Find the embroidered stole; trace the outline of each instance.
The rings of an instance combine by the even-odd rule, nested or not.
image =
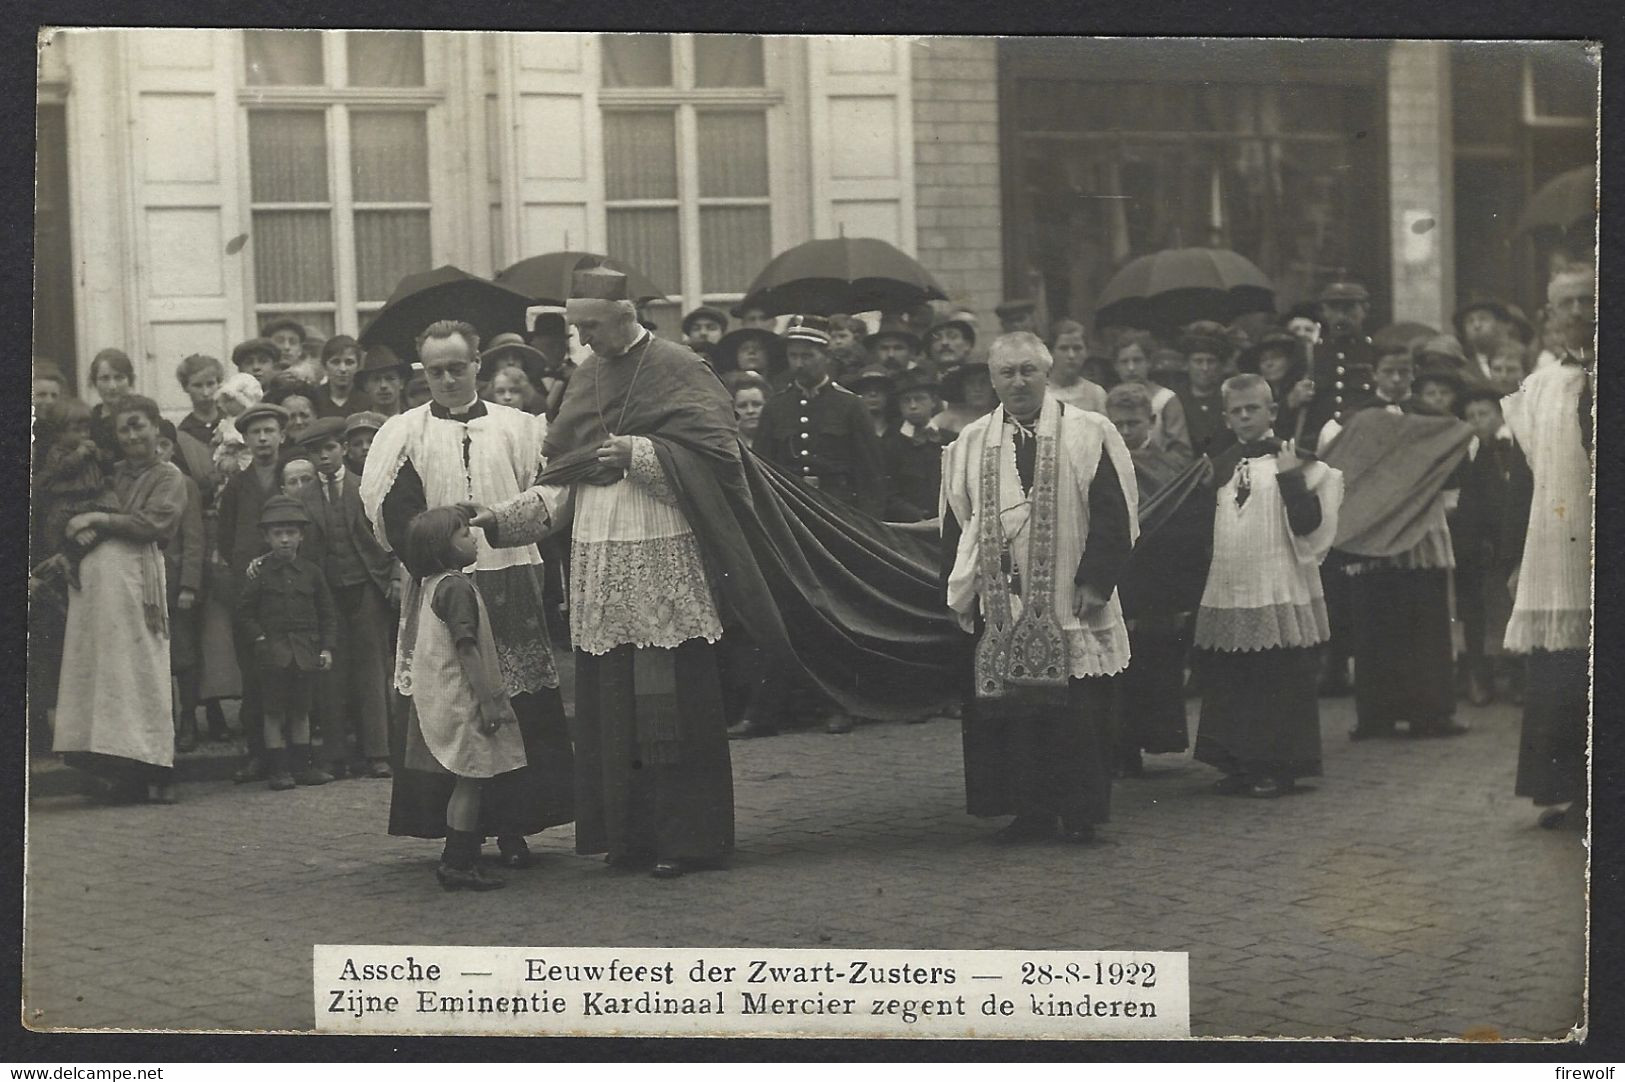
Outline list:
[[[976,695],[980,700],[1011,698],[1025,704],[1064,702],[1070,669],[1066,640],[1053,610],[1055,573],[1058,455],[1057,439],[1054,431],[1038,433],[1033,486],[1029,498],[1027,566],[1015,570],[1012,540],[1005,532],[1000,488],[1001,458],[1007,437],[1001,428],[984,443],[981,466],[979,532],[979,573],[985,626],[975,652]]]

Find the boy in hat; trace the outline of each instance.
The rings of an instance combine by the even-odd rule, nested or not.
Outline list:
[[[768,402],[753,444],[753,451],[822,491],[878,517],[884,510],[884,482],[878,442],[871,419],[858,396],[830,380],[828,320],[811,315],[793,317],[784,335],[792,382]]]
[[[1452,529],[1457,561],[1457,607],[1463,624],[1468,701],[1477,706],[1489,704],[1500,689],[1513,685],[1518,674],[1503,652],[1502,643],[1513,604],[1509,583],[1521,562],[1533,490],[1533,477],[1523,452],[1505,424],[1499,389],[1476,383],[1465,390],[1459,406],[1474,432]]]
[[[935,323],[927,333],[925,341],[928,354],[939,372],[947,371],[967,362],[976,343],[975,329],[968,321],[956,318],[948,318]]]
[[[345,459],[345,469],[358,477],[362,476],[366,460],[375,434],[388,419],[382,414],[374,411],[362,411],[350,415],[344,422]]]
[[[707,356],[727,332],[728,316],[718,309],[708,306],[701,306],[684,315],[681,327],[690,348]]]
[[[364,394],[358,394],[357,377],[361,364],[360,348],[355,339],[347,335],[337,335],[323,343],[320,358],[326,381],[317,389],[317,397],[314,402],[316,417],[342,419],[354,412],[370,405]]]
[[[843,380],[842,385],[859,395],[877,438],[883,438],[891,424],[894,383],[890,371],[880,367],[868,367],[858,373],[854,378]]]
[[[887,493],[886,520],[893,522],[919,522],[935,518],[941,479],[942,448],[948,440],[929,423],[939,408],[938,386],[927,372],[916,369],[904,373],[896,383],[896,398],[900,419],[880,440]]]
[[[1219,792],[1271,799],[1291,790],[1297,778],[1321,774],[1321,746],[1316,688],[1320,647],[1330,633],[1318,567],[1335,537],[1344,488],[1341,472],[1298,452],[1293,442],[1276,439],[1272,429],[1275,410],[1268,381],[1253,373],[1229,377],[1222,386],[1226,421],[1236,441],[1213,461],[1217,486],[1211,562],[1195,625],[1203,695],[1195,758],[1224,772],[1216,787]]]
[[[387,418],[405,410],[404,394],[409,368],[386,346],[374,346],[367,351],[364,363],[355,376],[357,390],[365,397],[367,408]]]
[[[217,517],[219,554],[229,569],[233,592],[240,594],[246,582],[248,566],[268,548],[259,522],[261,510],[280,489],[280,463],[288,416],[282,407],[261,401],[249,407],[236,417],[236,427],[251,456],[247,467],[233,474],[220,492]],[[239,624],[234,627],[234,640],[242,682],[241,719],[248,754],[244,764],[234,777],[237,782],[258,781],[265,777],[262,755],[263,720],[259,674],[251,636]]]
[[[270,789],[287,790],[299,785],[320,785],[334,780],[311,761],[309,716],[315,680],[311,674],[328,671],[332,667],[335,619],[334,601],[318,567],[298,554],[309,516],[297,499],[278,495],[266,501],[257,520],[269,552],[255,559],[240,591],[237,608],[238,623],[251,646],[252,659],[263,697],[263,740]]]
[[[313,423],[301,438],[301,448],[316,464],[318,480],[299,495],[310,522],[304,545],[304,558],[319,569],[337,605],[336,629],[329,639],[337,662],[320,682],[319,710],[325,759],[333,776],[389,778],[388,688],[392,665],[390,639],[392,603],[396,605],[394,561],[378,540],[364,515],[360,493],[361,477],[345,468],[347,422],[325,417]],[[348,750],[352,724],[355,729],[355,751]]]
[[[1458,402],[1465,389],[1464,382],[1455,370],[1433,364],[1422,366],[1413,383],[1413,393],[1417,401],[1417,411],[1439,416],[1459,415]]]
[[[279,352],[275,367],[280,370],[289,367],[304,356],[304,344],[307,334],[303,325],[291,317],[277,317],[268,322],[261,328],[261,337],[270,340]]]
[[[244,341],[235,346],[232,353],[232,362],[239,372],[245,372],[255,377],[264,388],[276,373],[280,352],[278,346],[268,338],[261,337]]]

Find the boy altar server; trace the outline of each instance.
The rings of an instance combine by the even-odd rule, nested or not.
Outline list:
[[[1322,773],[1317,693],[1320,646],[1330,635],[1319,570],[1334,538],[1344,486],[1340,471],[1299,455],[1294,444],[1276,439],[1271,428],[1277,411],[1268,383],[1255,373],[1230,377],[1222,386],[1225,422],[1237,441],[1213,461],[1216,485],[1212,560],[1195,625],[1195,644],[1200,652],[1203,701],[1194,758],[1220,769],[1225,775],[1216,785],[1219,791],[1269,799],[1289,790],[1297,778]]]

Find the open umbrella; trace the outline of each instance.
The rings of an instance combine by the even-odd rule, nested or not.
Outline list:
[[[842,238],[808,241],[785,251],[773,259],[750,286],[742,305],[760,304],[768,314],[818,314],[904,311],[930,300],[947,300],[947,295],[935,278],[913,258],[879,238]]]
[[[1519,217],[1516,229],[1518,233],[1544,228],[1551,228],[1566,232],[1586,225],[1597,213],[1596,166],[1584,166],[1559,174],[1540,187],[1530,198]]]
[[[1274,289],[1272,283],[1253,263],[1231,250],[1211,248],[1180,248],[1161,251],[1130,261],[1108,283],[1097,301],[1096,325],[1121,325],[1171,329],[1203,318],[1227,323],[1244,312],[1274,310]]]
[[[557,251],[524,259],[499,272],[494,279],[497,283],[529,296],[536,304],[562,306],[570,294],[574,273],[584,262],[587,267],[601,264],[627,275],[630,298],[640,304],[652,299],[666,299],[667,292],[647,278],[642,272],[621,261],[592,253],[572,251]]]
[[[461,320],[474,326],[484,342],[505,331],[523,333],[526,329],[526,310],[533,303],[527,295],[448,265],[402,278],[388,300],[358,338],[363,347],[385,346],[406,364],[417,360],[416,336],[431,323],[441,320]]]

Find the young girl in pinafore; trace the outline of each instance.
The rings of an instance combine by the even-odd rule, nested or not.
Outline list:
[[[480,869],[477,862],[483,838],[478,823],[483,780],[527,766],[524,744],[504,687],[488,612],[471,576],[463,570],[475,562],[476,549],[463,508],[438,506],[421,513],[409,524],[403,560],[407,570],[422,581],[413,644],[413,689],[405,755],[406,768],[454,775],[457,780],[446,810],[447,839],[436,877],[444,889],[491,890],[505,885],[505,881]]]

